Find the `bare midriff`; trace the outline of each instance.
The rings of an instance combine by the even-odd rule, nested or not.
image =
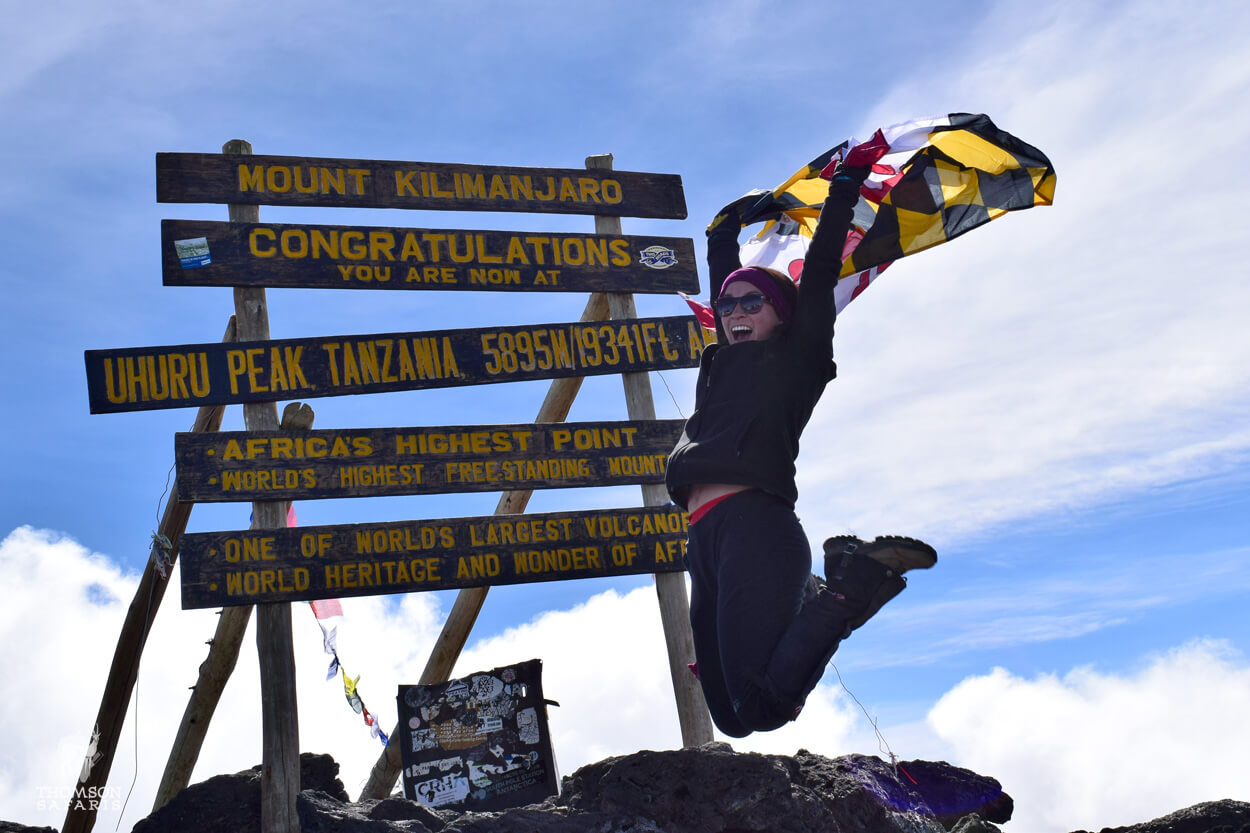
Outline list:
[[[752,487],[739,484],[705,483],[696,483],[689,487],[687,497],[687,510],[690,515],[697,512],[700,507],[709,502],[728,495],[751,489]]]

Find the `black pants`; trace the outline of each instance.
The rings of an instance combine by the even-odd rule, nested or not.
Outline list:
[[[783,637],[795,642],[793,629],[786,633],[800,608],[811,567],[811,549],[793,508],[780,499],[755,489],[732,495],[719,503],[690,528],[686,557],[692,581],[691,618],[699,677],[714,723],[731,738],[774,729],[793,719],[810,690],[781,694],[766,676],[774,656],[794,657],[797,663],[813,667],[837,645],[839,634],[830,632],[826,641],[803,640],[804,644],[783,644]]]

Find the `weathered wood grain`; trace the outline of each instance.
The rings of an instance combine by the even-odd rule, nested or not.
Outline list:
[[[600,322],[583,322],[274,340],[240,341],[239,345],[199,344],[84,351],[91,413],[104,413],[232,403],[246,403],[592,375],[696,366],[703,344],[703,334],[693,315]]]
[[[182,546],[182,605],[186,609],[513,584],[683,570],[688,519],[683,511],[673,506],[548,513],[505,517],[487,516],[186,534]]]
[[[166,219],[162,221],[162,271],[165,286],[220,286],[253,285],[271,287],[435,291],[591,292],[614,291],[641,293],[698,292],[699,286],[693,243],[689,238],[504,231],[480,231],[361,226],[244,223]]]
[[[440,163],[261,155],[158,153],[156,157],[157,202],[173,203],[215,203],[361,207],[578,214],[684,219],[687,215],[681,177],[675,174]]]
[[[682,420],[636,421],[394,428],[330,429],[290,435],[279,432],[224,432],[207,437],[190,433],[175,434],[178,490],[183,499],[204,502],[312,499],[621,485],[662,482],[668,454],[682,433]]]

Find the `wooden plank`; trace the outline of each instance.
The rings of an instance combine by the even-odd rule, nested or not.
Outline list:
[[[531,424],[396,428],[339,429],[312,431],[294,437],[278,432],[225,432],[208,437],[189,433],[175,434],[175,452],[179,493],[187,500],[206,502],[313,499],[619,485],[662,482],[668,453],[682,433],[682,420],[622,422],[590,422],[549,425]]]
[[[138,673],[141,658],[150,632],[168,586],[169,572],[177,555],[194,503],[181,501],[175,486],[164,507],[157,532],[170,541],[169,564],[163,564],[156,552],[150,555],[123,623],[99,706],[90,745],[95,751],[87,756],[95,762],[89,767],[85,767],[75,788],[75,797],[96,794],[106,785]],[[94,826],[98,805],[88,801],[71,801],[61,829],[67,833],[88,833]],[[200,408],[193,425],[192,432],[216,432],[225,414],[222,406]],[[222,341],[228,343],[234,341],[238,335],[234,316],[229,319]]]
[[[695,659],[688,600],[684,575],[671,573],[657,573],[656,587],[670,671],[678,713],[683,747],[695,747],[714,740],[710,715],[700,686],[689,672],[688,667]],[[623,373],[622,377],[628,414],[631,419],[651,420],[656,417],[649,377],[646,373]],[[631,294],[614,293],[607,295],[612,319],[628,319],[636,316],[634,299]],[[663,483],[652,483],[641,486],[646,506],[662,506],[670,501]],[[596,234],[619,234],[621,230],[619,217],[596,216]],[[612,155],[599,155],[586,158],[587,168],[611,169]]]
[[[693,315],[603,322],[583,322],[272,340],[241,340],[238,345],[202,344],[84,351],[91,413],[103,413],[183,407],[210,404],[243,403],[471,385],[695,366],[704,342],[702,332]]]
[[[157,202],[328,206],[612,215],[683,220],[687,215],[680,175],[655,173],[309,157],[254,155],[243,158],[231,154],[157,153],[156,158]]]
[[[183,541],[182,597],[183,609],[500,585],[682,570],[688,518],[675,506],[559,512],[508,517],[488,516],[187,534]]]
[[[162,264],[164,285],[191,286],[263,285],[268,287],[403,290],[553,291],[558,292],[622,291],[648,293],[699,292],[693,242],[688,238],[503,231],[482,231],[361,226],[241,223],[163,219],[162,224]]]

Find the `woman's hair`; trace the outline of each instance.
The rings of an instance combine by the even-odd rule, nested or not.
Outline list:
[[[782,327],[788,324],[798,303],[798,289],[794,282],[782,272],[772,268],[756,266],[736,270],[727,276],[716,296],[718,298],[721,291],[733,281],[749,279],[749,272],[766,275],[771,281],[773,292],[767,292],[765,287],[759,287],[769,296],[775,295],[781,303],[773,303],[774,308],[782,320]],[[721,317],[713,310],[716,326],[718,343],[728,343],[727,333],[724,331]],[[713,308],[716,304],[713,298]]]

